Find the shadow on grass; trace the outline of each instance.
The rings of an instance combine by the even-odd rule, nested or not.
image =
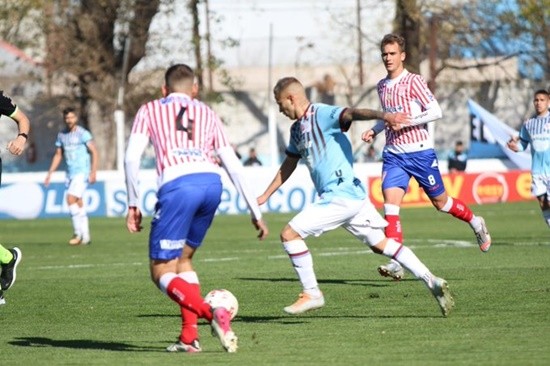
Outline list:
[[[15,346],[24,347],[42,347],[65,348],[76,349],[99,350],[131,352],[150,352],[154,351],[161,352],[165,352],[162,349],[150,347],[142,347],[124,343],[116,342],[105,342],[85,339],[75,340],[57,340],[41,337],[23,337],[7,343]]]
[[[318,279],[318,284],[339,284],[355,286],[383,287],[386,287],[393,283],[397,282],[390,279],[371,280],[355,279]],[[248,277],[247,278],[241,277],[237,280],[249,281],[253,281],[278,282],[291,282],[293,283],[298,282],[298,278],[260,278],[256,277],[252,278]],[[414,282],[418,280],[411,278],[409,279],[403,279],[398,282]]]

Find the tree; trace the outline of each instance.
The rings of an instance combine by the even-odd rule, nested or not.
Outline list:
[[[420,42],[421,38],[421,26],[424,20],[421,14],[419,6],[417,4],[416,0],[396,0],[396,12],[394,24],[395,32],[403,36],[406,40],[406,52],[407,56],[405,62],[406,68],[410,71],[418,74],[420,70],[421,54]]]
[[[100,169],[113,169],[116,163],[116,136],[113,116],[119,80],[126,80],[128,72],[144,57],[152,18],[158,11],[160,0],[82,0],[78,2],[66,0],[60,0],[56,2],[45,2],[44,10],[45,16],[44,31],[46,35],[46,55],[45,64],[49,73],[50,83],[66,82],[69,88],[68,103],[79,105],[83,124],[91,130],[95,137],[96,143],[101,154]],[[126,75],[122,75],[124,47],[126,36],[132,40],[128,60]]]

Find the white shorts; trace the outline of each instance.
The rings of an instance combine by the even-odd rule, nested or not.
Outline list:
[[[533,195],[537,197],[546,194],[550,197],[550,176],[537,175],[533,175],[532,178],[531,191]]]
[[[86,190],[88,185],[88,177],[83,174],[79,174],[66,179],[67,194],[80,198],[81,198]]]
[[[335,198],[328,202],[317,202],[307,207],[293,218],[289,223],[290,227],[300,235],[304,239],[311,235],[317,237],[324,233],[335,229],[341,226],[357,238],[370,246],[376,245],[385,238],[384,229],[388,224],[368,199],[362,200],[363,201],[340,198]]]

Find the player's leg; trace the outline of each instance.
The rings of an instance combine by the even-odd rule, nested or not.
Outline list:
[[[335,199],[331,202],[318,202],[306,208],[292,219],[285,227],[281,233],[282,244],[302,285],[302,291],[297,301],[291,305],[284,308],[285,313],[298,314],[324,306],[324,297],[319,287],[314,269],[312,256],[304,239],[311,235],[318,236],[324,232],[332,230],[340,226],[356,213],[362,205],[362,201]]]
[[[414,159],[408,161],[408,169],[430,199],[432,204],[438,211],[447,213],[460,220],[469,224],[476,236],[477,243],[483,252],[487,252],[491,244],[491,238],[483,218],[475,215],[465,203],[459,199],[451,197],[447,195],[442,177],[438,167],[438,159],[433,150],[427,150],[422,152],[416,153]]]
[[[392,238],[398,242],[403,242],[403,237],[402,228],[400,220],[400,207],[404,196],[407,190],[411,176],[404,167],[407,163],[406,156],[400,156],[404,154],[396,154],[386,153],[384,156],[384,161],[382,169],[382,191],[384,199],[384,218],[388,221],[388,225],[385,229],[385,233],[388,238]]]
[[[537,198],[542,215],[545,222],[550,228],[550,204],[549,200],[550,194],[550,177],[544,177],[540,175],[532,175],[532,194]]]
[[[367,202],[361,212],[343,227],[364,243],[369,245],[374,252],[385,256],[394,260],[413,274],[418,279],[422,280],[430,290],[436,299],[444,316],[448,315],[454,305],[454,301],[448,289],[448,285],[444,279],[434,276],[428,268],[422,263],[411,249],[392,239],[386,238],[383,229],[386,223],[372,204]]]
[[[204,301],[196,283],[191,283],[177,274],[179,258],[190,260],[202,241],[213,219],[220,200],[222,189],[221,178],[216,174],[195,174],[175,179],[160,188],[154,217],[151,224],[150,244],[151,272],[153,280],[161,290],[182,307],[209,321],[226,352],[235,352],[237,348],[237,338],[231,328],[231,317],[229,311],[223,308],[212,309],[210,305]],[[193,234],[190,233],[193,226]]]
[[[0,245],[0,263],[1,267],[0,280],[0,292],[5,291],[12,287],[15,282],[17,273],[16,273],[18,264],[19,264],[22,258],[22,254],[19,248],[15,247],[8,249]]]
[[[194,289],[195,293],[200,295],[201,291],[199,279],[197,274],[194,270],[192,263],[192,259],[196,249],[200,246],[213,219],[212,212],[215,212],[219,204],[218,191],[209,196],[215,198],[210,200],[205,200],[198,209],[194,216],[188,232],[186,244],[183,249],[183,253],[178,262],[177,271],[178,276],[190,284]],[[199,340],[198,327],[198,315],[192,311],[180,305],[182,324],[180,336],[177,342],[167,348],[168,351],[201,352]]]
[[[71,245],[89,244],[90,238],[88,223],[88,218],[82,198],[87,188],[87,179],[84,174],[78,174],[69,180],[67,192],[67,202],[72,221],[74,234],[72,239],[68,242]]]
[[[382,176],[382,190],[384,198],[384,217],[388,224],[384,229],[386,237],[391,238],[398,242],[403,242],[403,237],[402,226],[400,220],[400,207],[408,186],[410,180],[410,176],[402,166],[404,163],[403,156],[387,153],[384,158],[384,162]],[[402,279],[404,275],[404,271],[400,264],[394,260],[390,260],[387,264],[378,266],[378,271],[380,275],[398,280]]]
[[[183,306],[180,306],[181,320],[181,332],[177,342],[167,347],[167,351],[172,352],[189,352],[187,353],[201,352],[198,330],[198,315],[192,311]],[[200,295],[201,292],[199,279],[197,274],[194,270],[192,264],[192,258],[195,252],[195,248],[187,245],[184,246],[182,256],[179,258],[176,271],[177,275],[186,282],[190,284],[194,293]]]

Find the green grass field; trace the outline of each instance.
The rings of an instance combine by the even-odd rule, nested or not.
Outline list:
[[[398,283],[379,277],[376,267],[387,259],[373,253],[342,229],[308,240],[319,281],[327,302],[325,308],[299,316],[286,315],[281,309],[296,299],[301,288],[278,239],[279,231],[292,215],[268,215],[271,237],[265,242],[258,242],[247,216],[219,216],[195,258],[195,267],[200,277],[204,294],[212,288],[228,288],[239,298],[240,310],[233,327],[240,340],[237,354],[225,354],[206,323],[199,325],[203,350],[200,354],[168,353],[163,350],[179,335],[179,309],[149,281],[147,255],[148,219],[145,232],[131,235],[126,231],[123,219],[91,219],[93,245],[85,247],[69,247],[66,243],[71,236],[70,219],[26,221],[0,221],[0,242],[7,246],[17,245],[24,251],[16,283],[6,294],[7,305],[0,306],[0,365],[377,365],[550,365],[550,231],[543,222],[536,201],[523,203],[474,206],[473,211],[484,216],[493,237],[493,245],[489,253],[481,254],[469,226],[430,208],[404,209],[402,213],[405,241],[435,274],[447,279],[456,301],[455,311],[443,319],[435,301],[422,283],[409,277]]]

